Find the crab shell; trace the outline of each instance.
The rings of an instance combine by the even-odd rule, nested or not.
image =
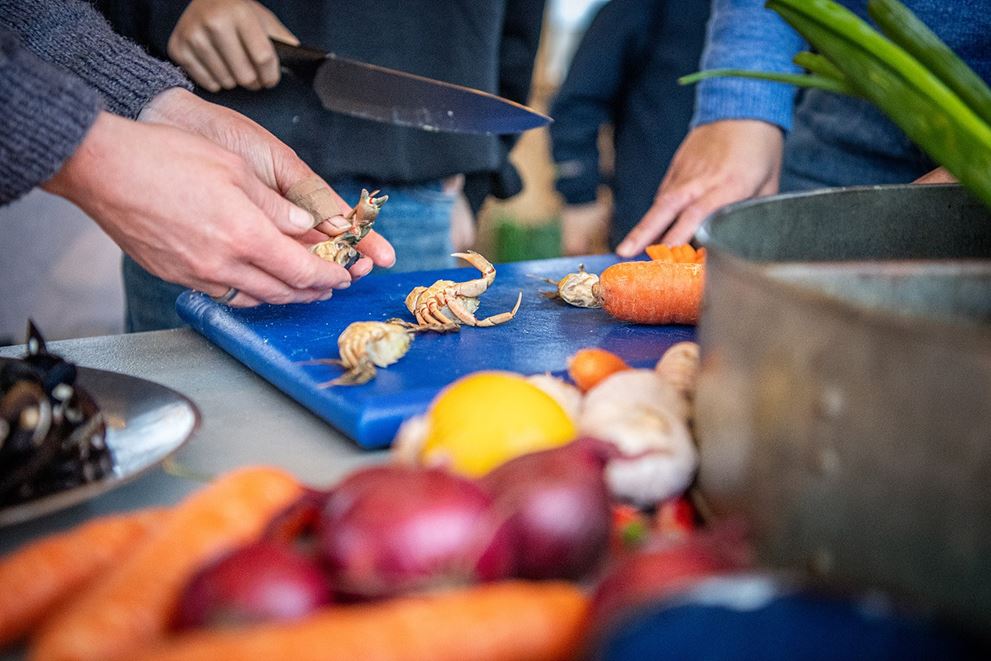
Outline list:
[[[395,363],[407,353],[413,337],[408,329],[395,323],[370,321],[352,323],[342,332],[338,339],[338,345],[343,364],[347,369],[354,369],[363,358],[380,367],[386,367]]]
[[[405,300],[405,304],[408,310],[414,313],[420,304],[421,300],[425,301],[435,297],[442,300],[442,294],[459,283],[448,280],[439,280],[429,287],[417,286],[409,293]],[[480,299],[476,297],[458,296],[459,300],[469,313],[474,314],[480,306]],[[453,323],[459,323],[458,317],[446,305],[439,310]]]
[[[558,282],[558,296],[567,303],[576,307],[595,308],[603,307],[601,301],[596,292],[599,278],[596,274],[587,272],[582,269],[578,272],[568,274]]]
[[[359,257],[358,253],[351,244],[346,241],[339,239],[331,239],[314,245],[310,249],[311,252],[326,261],[337,263],[345,268],[349,268],[356,262]]]

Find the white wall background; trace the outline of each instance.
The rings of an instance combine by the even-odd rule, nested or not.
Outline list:
[[[72,204],[38,190],[5,207],[0,207],[0,345],[23,342],[27,318],[33,318],[47,339],[56,339],[118,333],[123,331],[123,298],[120,274],[120,251],[92,220]]]

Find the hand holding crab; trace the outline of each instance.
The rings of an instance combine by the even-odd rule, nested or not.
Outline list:
[[[358,260],[359,254],[355,247],[371,230],[381,208],[388,199],[387,195],[376,198],[378,190],[369,193],[366,189],[362,189],[360,200],[344,217],[350,223],[350,227],[336,237],[312,246],[311,252],[325,260],[337,263],[348,268]]]

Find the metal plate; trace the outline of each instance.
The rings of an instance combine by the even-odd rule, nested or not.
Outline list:
[[[0,526],[24,522],[86,501],[133,480],[161,463],[187,442],[200,424],[200,414],[194,403],[183,395],[164,386],[132,376],[95,369],[79,367],[78,383],[88,390],[97,402],[107,421],[107,442],[113,453],[115,462],[113,474],[105,479],[6,508],[0,509]],[[10,360],[0,358],[0,364]]]

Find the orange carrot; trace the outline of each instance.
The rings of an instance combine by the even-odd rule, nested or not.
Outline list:
[[[562,661],[575,658],[588,600],[578,588],[568,583],[507,581],[425,596],[400,598],[374,604],[351,606],[331,606],[303,620],[288,624],[270,624],[242,630],[201,631],[184,635],[141,657],[147,661],[203,661],[291,659],[295,661]]]
[[[614,264],[601,273],[597,291],[606,312],[619,319],[642,324],[696,324],[699,317],[704,284],[704,264],[670,263],[659,261],[635,261]]]
[[[652,260],[670,263],[696,263],[700,264],[704,263],[706,252],[704,247],[697,250],[690,245],[686,244],[675,246],[669,246],[665,244],[655,244],[646,247],[646,253]]]
[[[41,661],[85,660],[104,661],[133,658],[136,648],[152,643],[167,632],[179,594],[193,573],[212,558],[257,537],[274,514],[300,496],[302,488],[290,475],[268,467],[236,470],[219,478],[178,505],[160,528],[144,539],[101,580],[95,581],[62,611],[43,625],[31,658]]]
[[[568,371],[569,375],[578,388],[584,392],[589,390],[610,375],[616,372],[629,369],[629,365],[621,358],[615,354],[606,350],[598,348],[586,348],[578,351],[568,359]]]
[[[155,509],[102,517],[65,532],[50,536],[24,546],[0,561],[0,647],[19,639],[40,623],[42,619],[72,594],[119,559],[130,548],[166,519],[167,511]]]

